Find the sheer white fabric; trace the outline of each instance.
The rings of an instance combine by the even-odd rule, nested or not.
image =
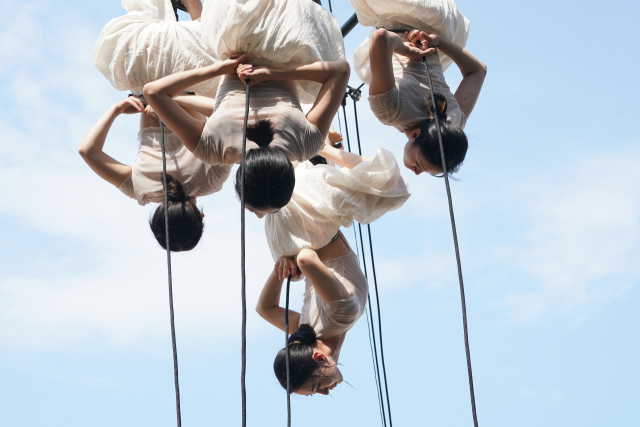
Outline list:
[[[266,82],[251,87],[250,110],[248,125],[252,125],[261,119],[270,119],[274,127],[274,138],[270,146],[282,150],[291,161],[303,161],[313,156],[322,148],[324,141],[319,130],[308,121],[300,106],[295,88],[291,84],[283,82]],[[196,157],[212,165],[232,165],[242,149],[243,124],[245,109],[245,85],[240,81],[231,81],[222,85],[218,94],[214,112],[205,125],[201,139],[194,153]],[[258,148],[255,142],[247,140],[247,150]]]
[[[165,148],[167,173],[181,182],[188,197],[196,197],[205,196],[221,190],[230,173],[232,166],[211,166],[199,160],[186,148],[175,134],[165,127]],[[132,166],[132,175],[118,188],[126,195],[137,200],[140,205],[145,205],[149,203],[164,203],[164,195],[162,177],[162,153],[160,143],[160,128],[143,128],[139,133],[140,149],[136,160]]]
[[[416,128],[422,121],[430,117],[428,113],[427,106],[430,101],[430,93],[427,76],[422,62],[409,61],[406,57],[399,55],[394,55],[392,61],[396,85],[390,91],[380,94],[370,96],[368,100],[372,111],[381,123],[394,127],[402,132]],[[461,109],[449,87],[446,83],[440,63],[436,61],[428,61],[427,65],[431,74],[434,91],[443,95],[447,101],[447,119],[454,124],[463,128],[466,123],[466,116]]]
[[[326,165],[313,166],[309,161],[296,166],[296,185],[290,202],[278,212],[265,215],[265,229],[269,246],[275,260],[281,256],[294,256],[303,248],[319,249],[327,245],[336,234],[341,227],[350,227],[354,220],[364,224],[371,223],[387,212],[400,208],[410,196],[408,185],[400,173],[399,167],[393,154],[387,150],[379,148],[374,157],[367,159],[352,169],[343,168],[339,169]]]
[[[345,59],[344,44],[339,24],[333,15],[327,10],[310,0],[213,0],[204,2],[202,21],[206,29],[203,33],[205,43],[212,48],[218,58],[223,59],[234,53],[249,53],[252,57],[251,62],[257,65],[279,66],[285,64],[301,64],[319,61],[332,61]],[[302,103],[314,103],[321,86],[319,83],[299,81],[296,85]]]
[[[327,10],[309,0],[245,0],[219,0],[205,1],[202,15],[199,21],[176,22],[170,0],[123,0],[122,5],[128,13],[109,22],[102,31],[94,49],[94,64],[118,90],[129,90],[136,94],[140,94],[144,85],[167,75],[211,65],[218,59],[226,59],[233,53],[250,53],[254,64],[273,66],[345,59],[344,45],[338,22]],[[314,103],[321,86],[314,82],[295,82],[301,102]],[[214,95],[220,80],[216,78],[194,86],[191,90],[203,94]]]
[[[390,29],[403,29],[410,30],[414,29],[434,31],[445,39],[464,48],[469,34],[470,23],[458,9],[454,0],[350,0],[357,14],[359,23],[364,26],[383,27]],[[369,84],[371,77],[370,73],[369,50],[372,38],[371,33],[361,46],[357,48],[354,54],[354,67],[357,74],[363,82]],[[439,52],[440,60],[445,71],[453,61],[441,52]]]
[[[355,254],[351,251],[348,255],[323,263],[345,287],[351,295],[348,299],[334,301],[327,303],[317,294],[308,279],[306,280],[303,306],[301,310],[299,324],[310,324],[320,339],[340,336],[333,356],[337,362],[347,332],[353,327],[365,311],[368,293],[368,283],[359,265]]]
[[[203,26],[201,22],[195,21],[176,22],[170,0],[122,0],[122,6],[128,13],[112,20],[103,28],[94,48],[94,64],[117,90],[128,90],[135,94],[141,94],[145,84],[178,72],[199,68],[213,64],[216,60],[214,52],[203,41]],[[193,86],[191,90],[203,94],[215,95],[219,82],[219,77]]]

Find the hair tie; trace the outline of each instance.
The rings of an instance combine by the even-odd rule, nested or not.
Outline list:
[[[302,342],[297,340],[295,342],[294,340],[291,344],[290,342],[290,345],[298,344],[302,344]]]

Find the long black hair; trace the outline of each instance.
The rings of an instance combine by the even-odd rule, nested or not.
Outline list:
[[[204,225],[202,215],[198,208],[192,200],[188,198],[181,183],[171,175],[167,173],[167,184],[168,206],[170,250],[175,252],[188,251],[194,248],[199,242],[202,236]],[[149,222],[151,229],[160,246],[166,250],[166,240],[164,206],[164,202],[157,207]]]
[[[270,208],[279,209],[283,207],[290,201],[295,184],[294,168],[291,162],[281,150],[269,146],[274,137],[274,128],[270,120],[263,119],[254,124],[247,127],[247,139],[255,142],[260,148],[247,151],[243,167],[245,171],[245,203],[255,209],[261,210]],[[241,168],[237,168],[235,189],[239,198],[241,193]]]
[[[434,93],[436,104],[435,114],[437,114],[439,119],[442,136],[446,165],[448,174],[451,175],[458,171],[465,158],[468,147],[468,139],[462,128],[453,124],[447,120],[447,102],[445,97],[438,93]],[[415,142],[424,158],[431,164],[443,171],[442,166],[441,156],[436,122],[434,117],[423,120],[419,126],[421,131]],[[431,106],[431,102],[427,102],[427,107],[434,114]]]
[[[309,324],[302,324],[295,333],[289,337],[290,369],[290,391],[294,392],[301,388],[307,380],[311,378],[319,372],[320,366],[313,358],[314,349],[317,344],[317,338],[314,330]],[[274,361],[274,372],[282,387],[286,390],[287,381],[286,374],[286,349],[283,349],[278,352]]]

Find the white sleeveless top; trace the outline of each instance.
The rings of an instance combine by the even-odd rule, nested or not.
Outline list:
[[[262,119],[269,119],[275,127],[275,137],[269,146],[281,149],[291,161],[304,161],[314,156],[324,146],[324,140],[319,130],[308,121],[300,106],[295,88],[289,82],[263,82],[250,88],[250,108],[248,125],[253,124]],[[240,81],[230,81],[221,86],[216,99],[215,110],[205,125],[201,138],[194,152],[196,157],[211,165],[229,165],[235,163],[235,159],[242,149],[243,126],[245,110],[245,85]],[[259,147],[255,142],[247,140],[247,151]]]
[[[409,61],[406,57],[399,55],[394,55],[392,60],[395,79],[395,85],[389,92],[369,96],[368,100],[372,111],[381,123],[394,127],[402,132],[416,128],[422,121],[431,117],[427,112],[427,105],[431,98],[427,77],[422,62]],[[427,61],[434,91],[444,96],[447,101],[447,120],[464,129],[466,122],[466,116],[460,108],[458,103],[445,81],[441,65],[436,61]]]
[[[347,255],[323,263],[345,287],[351,295],[349,298],[326,303],[317,293],[310,282],[306,280],[303,306],[301,310],[299,324],[309,324],[314,330],[318,338],[324,338],[339,337],[333,357],[337,361],[347,332],[353,327],[364,313],[367,305],[368,289],[368,283],[358,263],[355,253],[351,252]]]
[[[230,173],[232,166],[211,166],[196,158],[182,143],[176,135],[165,127],[165,148],[167,173],[171,175],[177,180],[181,182],[188,197],[196,197],[205,196],[221,190]],[[136,160],[132,166],[132,175],[123,182],[119,188],[125,195],[137,200],[140,205],[145,205],[149,203],[164,203],[164,194],[162,178],[162,153],[160,143],[160,130],[157,126],[140,130],[138,138],[140,145],[139,152]]]

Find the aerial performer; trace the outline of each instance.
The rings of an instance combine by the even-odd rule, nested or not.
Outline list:
[[[350,0],[362,25],[374,27],[368,38],[354,52],[354,67],[361,80],[369,85],[369,102],[372,111],[383,124],[395,127],[409,139],[405,146],[404,155],[404,165],[416,174],[424,172],[437,176],[443,173],[438,137],[427,77],[422,61],[424,57],[432,79],[436,104],[435,113],[440,119],[447,171],[451,174],[458,171],[466,155],[468,141],[463,129],[478,99],[486,74],[487,66],[465,49],[470,23],[460,12],[453,0]],[[464,77],[453,95],[442,73],[451,63],[455,63]]]
[[[99,176],[117,187],[127,196],[137,200],[139,204],[160,203],[150,220],[150,226],[159,244],[166,250],[166,240],[163,210],[164,197],[159,122],[155,113],[142,96],[143,84],[179,70],[201,67],[215,62],[214,56],[201,42],[199,17],[202,9],[201,0],[183,0],[193,20],[178,23],[171,1],[125,0],[121,3],[128,13],[109,22],[102,31],[94,48],[94,64],[116,89],[129,91],[138,97],[130,97],[113,105],[91,129],[82,141],[79,151],[85,161]],[[214,166],[204,163],[187,150],[177,136],[164,126],[167,162],[168,200],[171,251],[184,251],[193,249],[201,238],[204,227],[203,214],[196,204],[197,198],[219,191],[230,174],[231,166]],[[122,164],[105,153],[103,149],[110,127],[119,115],[140,113],[139,150],[137,158],[133,165]],[[190,96],[183,92],[174,98],[193,119],[204,123],[213,111],[214,99],[202,96]],[[197,89],[204,94],[215,94],[215,86],[200,85]]]
[[[152,109],[137,97],[128,97],[111,106],[103,116],[92,126],[80,145],[79,152],[85,161],[97,175],[116,187],[127,196],[138,201],[141,206],[150,203],[160,203],[151,218],[150,225],[156,240],[166,250],[166,242],[164,208],[164,194],[162,178],[162,154],[160,144],[160,130],[159,123]],[[189,152],[175,134],[166,128],[164,138],[165,143],[168,192],[168,208],[170,228],[171,251],[187,251],[193,249],[201,238],[204,226],[203,219],[204,215],[197,206],[197,197],[205,196],[219,191],[230,174],[231,166],[214,166],[204,163]],[[140,114],[140,124],[138,136],[139,150],[136,161],[131,165],[122,164],[103,151],[110,127],[120,114]],[[174,98],[194,119],[204,123],[213,110],[214,99],[202,96],[180,95]]]
[[[358,260],[340,230],[342,226],[349,227],[354,220],[364,223],[371,223],[386,213],[402,206],[411,195],[393,154],[381,147],[371,159],[340,150],[328,144],[318,153],[328,161],[341,167],[337,169],[330,164],[313,164],[310,160],[296,165],[296,185],[290,202],[278,212],[257,211],[257,216],[265,218],[265,232],[275,265],[261,293],[256,310],[264,319],[281,330],[285,331],[285,309],[279,305],[283,281],[291,274],[293,282],[305,278],[304,302],[300,312],[289,310],[290,388],[291,392],[304,395],[326,394],[343,381],[343,375],[337,365],[346,334],[364,313],[368,295],[368,283],[358,264]],[[282,348],[274,360],[274,372],[282,387],[286,389],[286,353]]]
[[[322,148],[332,120],[340,105],[351,72],[345,59],[343,41],[338,23],[328,11],[308,0],[243,1],[221,0],[205,3],[201,19],[201,42],[210,49],[217,60],[211,65],[169,75],[144,86],[144,97],[163,121],[196,157],[211,165],[231,165],[240,163],[245,109],[245,82],[250,81],[250,107],[246,162],[244,166],[245,200],[250,209],[275,211],[288,203],[296,183],[292,161],[304,161],[312,157]],[[214,111],[206,124],[194,119],[172,98],[184,90],[197,90],[198,86],[221,78]],[[312,103],[310,111],[304,115],[300,103]]]

